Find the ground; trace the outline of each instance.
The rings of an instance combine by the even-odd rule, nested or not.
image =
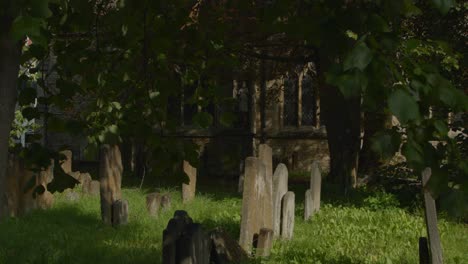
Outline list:
[[[86,196],[75,202],[68,201],[63,194],[57,196],[56,203],[52,209],[47,211],[37,211],[18,219],[10,219],[0,224],[0,263],[161,263],[162,232],[175,209],[186,210],[195,221],[201,223],[208,229],[221,226],[237,240],[239,236],[241,202],[241,195],[211,187],[201,190],[194,201],[185,205],[181,203],[180,192],[175,189],[163,189],[164,192],[170,192],[173,198],[172,209],[155,219],[148,216],[145,205],[145,195],[152,190],[140,190],[136,188],[125,188],[122,196],[129,200],[130,212],[130,225],[116,229],[103,225],[100,219],[99,198]],[[296,189],[296,217],[294,237],[291,241],[279,241],[275,242],[271,258],[255,262],[262,263],[418,263],[418,238],[426,233],[420,210],[412,210],[400,207],[397,199],[392,195],[381,192],[361,192],[352,199],[336,199],[324,188],[322,210],[309,221],[303,221],[303,191],[302,186]],[[468,253],[465,248],[468,243],[468,225],[441,217],[439,224],[444,252],[445,263],[468,263]]]

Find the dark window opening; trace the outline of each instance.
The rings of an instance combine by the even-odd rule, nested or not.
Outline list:
[[[305,126],[311,126],[316,124],[316,112],[317,108],[315,94],[315,90],[313,84],[313,80],[309,75],[305,75],[302,81],[302,90],[301,94],[302,100],[302,117],[301,124]]]
[[[284,126],[298,126],[298,90],[297,83],[298,83],[296,78],[287,78],[284,83],[284,108],[283,112]]]

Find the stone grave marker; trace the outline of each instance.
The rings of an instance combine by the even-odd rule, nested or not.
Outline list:
[[[154,217],[158,215],[161,205],[161,203],[162,197],[160,193],[151,193],[146,196],[146,207],[148,211],[149,215]]]
[[[117,226],[124,225],[128,224],[128,201],[126,200],[121,200],[119,199],[112,204],[112,224],[114,227]]]
[[[425,218],[426,225],[428,236],[429,251],[432,264],[442,264],[443,262],[442,249],[441,244],[440,237],[437,225],[437,215],[435,201],[431,194],[427,188],[427,184],[431,176],[431,168],[426,168],[422,173],[422,178],[424,198]]]
[[[282,210],[281,233],[281,237],[285,239],[292,239],[293,235],[295,216],[295,195],[293,192],[289,191],[283,196],[282,203]]]
[[[304,220],[309,220],[313,213],[313,202],[312,193],[310,189],[309,189],[305,192],[304,207]]]
[[[230,263],[237,264],[247,263],[248,259],[247,253],[241,248],[237,242],[229,236],[226,232],[218,228],[210,232],[210,236],[213,246],[211,253],[211,263],[222,264],[226,264]]]
[[[59,152],[66,157],[66,159],[62,161],[61,166],[64,172],[68,174],[70,174],[72,171],[72,151],[70,150],[64,150]]]
[[[164,211],[166,211],[170,209],[171,207],[171,198],[170,194],[163,194],[161,197],[161,209]]]
[[[259,159],[263,162],[266,167],[266,176],[270,178],[272,178],[273,174],[273,166],[272,155],[272,151],[271,147],[266,144],[260,144],[259,147]]]
[[[276,236],[280,235],[281,223],[281,201],[283,196],[287,193],[288,189],[288,171],[286,165],[280,162],[276,168],[273,177],[273,215],[274,235]]]
[[[189,184],[182,183],[182,198],[184,203],[188,202],[194,199],[196,190],[196,185],[197,169],[190,165],[190,163],[184,160],[183,165],[183,170],[189,178]]]
[[[271,180],[267,182],[266,173],[266,168],[259,158],[253,157],[248,157],[245,162],[245,175],[242,205],[242,214],[241,223],[239,244],[246,252],[250,253],[251,251],[254,236],[259,234],[261,228],[273,229],[273,213],[272,208],[273,206],[271,189]]]
[[[211,243],[209,236],[202,228],[200,224],[194,223],[185,211],[178,210],[174,213],[174,217],[169,221],[167,226],[163,233],[163,264],[183,264],[188,263],[195,264],[210,263]]]
[[[103,222],[107,224],[112,224],[112,206],[114,202],[121,199],[121,181],[122,173],[123,169],[121,159],[121,154],[118,146],[103,145],[101,148],[100,157],[100,167],[99,171],[100,177],[100,187],[101,209],[101,214]]]
[[[316,212],[320,210],[321,190],[321,175],[320,166],[318,162],[314,161],[312,165],[311,177],[310,182],[310,189],[312,193],[312,208],[313,208],[312,212]]]
[[[273,244],[273,239],[274,233],[273,235],[273,230],[268,228],[261,228],[258,237],[256,252],[256,256],[261,257],[267,257],[270,255],[272,246]]]

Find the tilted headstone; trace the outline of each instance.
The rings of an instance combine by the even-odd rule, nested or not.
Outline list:
[[[261,257],[267,257],[270,255],[272,246],[273,244],[273,239],[274,233],[273,235],[273,230],[268,228],[261,228],[258,237],[256,252],[256,256]]]
[[[282,198],[288,190],[288,171],[286,165],[280,162],[276,168],[273,177],[273,211],[274,219],[273,217],[274,229],[274,235],[276,236],[280,235],[281,223],[281,202]]]
[[[313,214],[313,202],[312,193],[310,189],[309,189],[305,192],[304,207],[304,220],[309,220]]]
[[[237,242],[233,239],[224,231],[220,229],[216,229],[210,232],[210,236],[213,246],[211,253],[211,263],[222,264],[230,264],[228,263],[238,264],[247,263],[248,259],[247,253],[241,248]]]
[[[272,208],[273,206],[271,188],[271,180],[267,181],[265,169],[265,166],[258,157],[248,157],[245,162],[245,175],[242,205],[242,212],[240,234],[239,244],[246,252],[250,253],[251,251],[254,236],[259,234],[261,228],[273,229],[273,213]]]
[[[100,158],[100,168],[99,172],[100,176],[100,187],[101,209],[101,214],[103,222],[107,224],[112,224],[112,206],[114,202],[121,199],[121,181],[122,173],[123,169],[121,159],[121,154],[119,149],[117,145],[104,145],[101,147]]]
[[[281,232],[281,237],[285,239],[292,239],[293,235],[295,216],[295,195],[293,192],[289,191],[283,196],[282,203],[282,211]]]
[[[188,202],[194,199],[196,190],[196,184],[197,170],[195,167],[191,166],[189,162],[185,161],[183,163],[183,170],[188,177],[189,179],[189,183],[187,184],[183,183],[182,186],[182,194],[183,202]]]
[[[70,150],[64,150],[59,153],[65,156],[65,160],[62,161],[61,166],[64,172],[68,174],[72,172],[72,151]]]
[[[429,250],[432,264],[442,264],[443,262],[442,249],[441,244],[440,237],[437,225],[437,215],[435,201],[430,192],[427,188],[427,184],[431,176],[431,168],[426,168],[422,173],[422,178],[424,198],[425,218],[428,237]]]
[[[314,161],[312,165],[311,177],[310,182],[310,189],[312,193],[312,200],[313,212],[316,212],[320,210],[321,190],[321,175],[320,166],[318,162]]]
[[[150,216],[157,216],[160,210],[162,197],[160,193],[151,193],[146,196],[146,207]]]
[[[169,222],[166,228],[163,232],[163,264],[195,264],[210,263],[211,242],[207,233],[203,230],[199,224],[194,223],[185,211],[176,211],[173,218]]]
[[[165,194],[161,196],[161,209],[164,211],[166,211],[170,209],[171,207],[171,198],[170,194]]]
[[[121,200],[119,199],[112,204],[112,225],[115,226],[125,225],[128,224],[128,201],[126,200]]]

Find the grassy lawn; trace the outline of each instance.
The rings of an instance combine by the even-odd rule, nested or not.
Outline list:
[[[145,192],[137,189],[123,189],[123,197],[129,200],[130,212],[130,225],[116,229],[103,225],[100,220],[99,198],[86,196],[75,202],[67,201],[63,195],[58,195],[53,209],[46,211],[36,211],[20,219],[11,219],[0,223],[0,263],[161,263],[162,232],[173,213],[173,210],[164,213],[157,219],[150,218],[146,213],[145,202]],[[418,238],[426,232],[419,212],[410,212],[406,209],[399,208],[391,195],[379,193],[370,196],[362,195],[359,203],[332,200],[325,192],[321,211],[308,222],[302,221],[303,207],[303,190],[296,190],[296,221],[293,241],[275,241],[272,256],[268,259],[256,261],[260,263],[418,263]],[[181,204],[180,193],[174,190],[165,190],[173,196],[172,208],[186,210],[195,221],[201,223],[208,229],[221,226],[238,240],[241,206],[241,196],[234,193],[198,193],[195,201],[186,205]],[[468,228],[466,224],[457,223],[442,219],[439,222],[446,263],[468,263]]]

